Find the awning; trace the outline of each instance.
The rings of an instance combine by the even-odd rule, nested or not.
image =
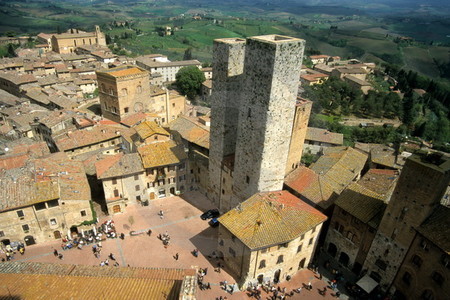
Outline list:
[[[356,284],[366,292],[368,293],[368,294],[372,292],[378,284],[377,282],[368,275],[366,275],[360,279]]]

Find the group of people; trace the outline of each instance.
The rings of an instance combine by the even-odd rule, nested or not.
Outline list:
[[[198,277],[197,275],[198,283],[200,290],[209,289],[211,289],[211,285],[209,282],[205,283],[203,282],[204,278],[207,274],[208,270],[207,268],[202,269],[201,267],[198,271]]]
[[[16,252],[17,251],[22,255],[24,255],[25,251],[25,247],[24,244],[19,242],[17,246],[18,247],[12,248],[11,245],[6,245],[4,249],[0,249],[0,253],[5,253],[6,258],[2,258],[1,260],[2,262],[6,261],[10,261],[14,259],[14,255]]]
[[[170,237],[167,231],[163,234],[159,234],[158,237],[163,243],[163,244],[166,248],[169,244],[170,242]]]

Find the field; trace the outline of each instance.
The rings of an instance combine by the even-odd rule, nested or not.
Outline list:
[[[357,58],[378,63],[388,62],[398,64],[408,69],[436,78],[440,75],[435,61],[441,63],[450,61],[448,44],[450,39],[445,36],[450,34],[448,20],[438,14],[430,15],[430,10],[421,15],[419,9],[410,19],[392,14],[386,17],[369,15],[364,11],[383,13],[386,7],[375,4],[353,8],[341,6],[304,6],[290,2],[256,2],[252,0],[243,0],[238,2],[234,0],[214,1],[193,0],[187,1],[170,0],[164,1],[143,0],[139,1],[69,0],[53,1],[31,0],[24,1],[14,0],[0,0],[0,32],[6,35],[34,35],[40,32],[55,32],[59,29],[78,28],[92,31],[94,24],[101,25],[103,31],[109,35],[118,46],[130,51],[135,55],[154,53],[167,54],[171,60],[182,59],[186,49],[192,48],[193,58],[206,62],[211,61],[213,39],[227,37],[243,37],[266,34],[283,34],[302,38],[306,40],[306,48],[330,55],[337,55],[343,58]],[[156,30],[157,26],[169,26],[177,29],[172,36],[159,36]],[[395,40],[398,36],[411,36],[420,41],[405,45],[398,45]],[[112,21],[126,21],[133,25],[129,28],[112,26]],[[198,14],[202,15],[202,20],[193,20],[192,16]],[[402,11],[404,7],[392,8]],[[127,37],[120,36],[127,31]]]

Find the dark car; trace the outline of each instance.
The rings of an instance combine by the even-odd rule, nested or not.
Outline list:
[[[206,219],[216,218],[220,216],[220,214],[218,210],[216,209],[212,209],[207,211],[200,216],[202,220],[208,220]]]
[[[213,218],[208,222],[211,227],[215,227],[219,226],[219,222],[217,218]]]

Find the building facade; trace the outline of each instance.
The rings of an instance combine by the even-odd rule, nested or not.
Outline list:
[[[219,229],[218,256],[223,259],[226,267],[235,278],[241,288],[245,288],[249,285],[270,281],[281,282],[292,276],[299,270],[307,267],[314,254],[322,224],[327,219],[324,215],[288,192],[283,191],[256,194],[219,218],[220,225]]]
[[[118,122],[129,115],[139,112],[148,110],[150,90],[149,77],[149,73],[141,68],[130,66],[124,66],[96,72],[99,89],[99,95],[101,108],[103,116],[113,121]]]
[[[411,155],[406,161],[396,187],[386,209],[364,265],[362,269],[367,269],[368,274],[379,283],[383,290],[389,290],[408,251],[415,237],[415,232],[439,205],[442,198],[450,182],[450,159],[437,153],[425,154]]]
[[[61,54],[74,53],[76,48],[79,46],[93,45],[102,46],[106,46],[106,42],[105,35],[101,32],[100,27],[96,24],[94,32],[83,32],[76,29],[70,29],[69,32],[60,34],[54,34],[51,39],[51,49],[56,52]]]

